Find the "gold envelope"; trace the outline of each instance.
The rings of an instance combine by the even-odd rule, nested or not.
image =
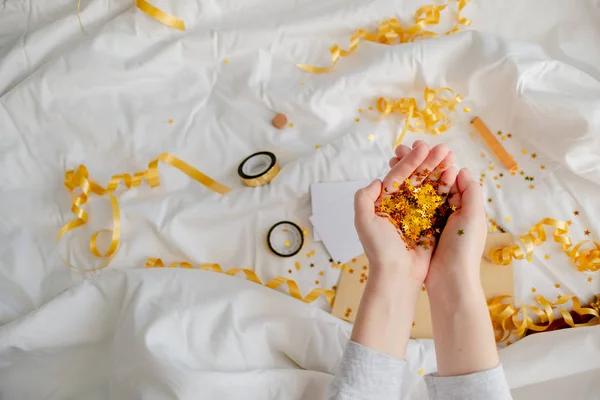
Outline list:
[[[350,322],[354,321],[368,276],[368,260],[364,254],[349,262],[345,263],[336,292],[336,296],[332,311],[333,315]],[[490,298],[500,295],[513,295],[514,285],[512,265],[506,266],[498,266],[493,264],[487,259],[487,255],[492,248],[509,245],[513,243],[512,235],[508,233],[488,234],[484,253],[484,257],[481,261],[481,279],[486,298]],[[419,294],[416,307],[415,318],[411,334],[412,338],[432,338],[432,328],[428,296],[424,288]]]

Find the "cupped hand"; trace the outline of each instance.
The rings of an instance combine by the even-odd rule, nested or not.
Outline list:
[[[396,148],[394,157],[388,162],[391,168],[383,182],[377,179],[366,187],[358,191],[355,196],[355,226],[370,264],[370,277],[381,277],[392,280],[401,280],[415,286],[421,287],[427,275],[434,246],[420,246],[409,250],[401,235],[392,223],[386,218],[378,216],[374,213],[374,208],[384,188],[388,193],[396,191],[398,186],[402,185],[406,179],[411,179],[411,184],[417,186],[421,183],[414,177],[418,173],[428,177],[432,180],[441,179],[445,184],[439,188],[440,194],[447,194],[456,182],[457,170],[453,165],[455,161],[455,155],[444,145],[439,145],[430,149],[428,145],[422,141],[416,141],[411,148],[402,144]]]
[[[459,173],[449,195],[449,204],[455,206],[457,210],[449,218],[440,238],[432,258],[429,273],[425,283],[428,289],[432,288],[439,289],[452,289],[452,285],[458,290],[468,284],[473,283],[472,287],[480,287],[480,262],[486,240],[487,228],[481,187],[472,177],[468,169],[462,169]]]

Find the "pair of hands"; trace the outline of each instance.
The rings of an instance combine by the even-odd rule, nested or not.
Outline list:
[[[415,141],[411,148],[402,144],[395,149],[395,156],[389,162],[390,170],[383,182],[378,179],[356,193],[355,200],[355,224],[358,234],[370,263],[370,278],[389,283],[397,287],[419,288],[424,284],[429,288],[438,286],[445,287],[453,283],[460,285],[461,281],[479,282],[479,272],[480,260],[486,240],[487,229],[480,185],[472,177],[467,169],[456,171],[454,154],[443,144],[430,148],[424,141]],[[421,246],[409,250],[393,224],[385,218],[375,215],[374,208],[384,187],[389,192],[395,191],[394,183],[402,184],[406,178],[411,179],[413,185],[419,185],[413,176],[417,172],[430,171],[429,178],[433,180],[440,179],[447,185],[440,187],[440,194],[449,195],[449,204],[456,206],[457,210],[450,216],[438,242],[435,246],[425,249]]]

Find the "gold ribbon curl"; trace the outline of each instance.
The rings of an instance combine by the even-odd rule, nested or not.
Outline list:
[[[174,167],[211,190],[223,195],[232,189],[214,180],[183,161],[168,153],[164,153],[149,162],[148,169],[136,173],[132,176],[128,174],[113,175],[105,189],[89,178],[89,174],[85,165],[80,165],[77,169],[66,171],[65,176],[64,186],[72,194],[78,187],[82,192],[73,198],[71,209],[76,218],[63,226],[57,234],[57,242],[68,232],[86,224],[88,219],[87,213],[82,207],[93,193],[98,196],[108,195],[111,202],[113,222],[113,228],[100,230],[94,233],[90,240],[90,250],[94,256],[105,260],[100,267],[86,269],[75,267],[65,261],[70,267],[84,271],[92,271],[104,268],[109,265],[118,250],[120,243],[121,221],[118,200],[112,193],[117,190],[122,182],[126,189],[140,186],[145,179],[152,189],[160,185],[158,166],[159,161]],[[98,250],[97,241],[98,235],[103,232],[111,232],[111,240],[108,250],[103,254]]]
[[[499,296],[488,300],[488,308],[495,334],[496,342],[505,342],[515,335],[518,339],[522,337],[529,331],[543,332],[548,329],[555,319],[554,314],[554,309],[558,310],[567,324],[571,327],[576,328],[596,325],[600,323],[600,295],[596,295],[596,301],[592,303],[587,307],[581,307],[581,301],[575,296],[564,295],[559,297],[556,302],[550,302],[543,296],[536,296],[535,300],[541,307],[531,306],[526,306],[522,304],[520,309],[515,307],[511,301],[513,296]],[[583,323],[575,323],[570,312],[559,306],[569,303],[570,300],[573,305],[573,311],[581,316],[588,315],[593,316],[590,321]],[[540,320],[539,324],[534,323],[532,317],[529,316],[529,312],[533,312]]]
[[[427,133],[437,135],[446,131],[453,125],[449,114],[455,111],[456,105],[462,102],[462,97],[449,88],[446,87],[437,89],[425,88],[424,93],[424,108],[418,109],[416,98],[402,98],[395,100],[383,97],[378,99],[376,103],[377,110],[381,113],[380,120],[395,112],[401,113],[406,116],[403,129],[395,143],[394,147],[397,147],[403,140],[408,131],[415,133]]]
[[[600,243],[594,241],[586,240],[580,242],[574,246],[570,237],[567,222],[562,221],[550,218],[544,218],[530,229],[528,233],[519,237],[519,238],[525,249],[524,253],[519,244],[514,244],[510,246],[492,249],[489,254],[490,261],[497,265],[509,265],[513,259],[521,260],[526,258],[530,260],[535,248],[545,242],[548,239],[544,228],[549,227],[554,228],[552,235],[554,241],[560,244],[563,251],[579,271],[584,272],[586,271],[593,272],[600,270]],[[592,248],[583,248],[592,244]]]
[[[317,288],[312,290],[304,297],[302,296],[297,283],[293,280],[279,276],[264,284],[256,274],[255,272],[249,269],[237,268],[232,268],[226,271],[218,264],[205,263],[195,267],[189,262],[173,262],[166,265],[171,268],[178,268],[197,269],[219,273],[223,273],[227,275],[234,276],[241,272],[245,275],[248,280],[271,289],[276,289],[283,285],[287,285],[290,296],[307,303],[311,303],[318,299],[322,295],[326,297],[328,303],[332,307],[335,296],[335,292],[329,289]],[[146,268],[163,268],[165,265],[160,258],[149,258],[146,263]]]
[[[297,64],[297,67],[311,73],[316,74],[331,72],[341,57],[345,57],[353,53],[361,40],[388,45],[401,44],[415,41],[417,39],[422,39],[439,37],[439,34],[425,30],[428,26],[438,24],[440,19],[440,11],[444,10],[452,0],[448,0],[448,4],[442,5],[428,5],[420,7],[416,12],[414,17],[416,22],[411,27],[403,28],[400,22],[394,18],[383,21],[375,32],[371,32],[360,29],[353,34],[350,40],[350,45],[347,51],[334,44],[330,49],[332,64],[330,67],[317,67],[304,64]],[[456,0],[458,5],[457,18],[455,26],[444,34],[447,35],[460,32],[460,25],[469,26],[472,22],[461,15],[462,10],[468,4],[470,0]]]
[[[152,18],[164,24],[179,30],[185,31],[185,24],[183,20],[179,19],[172,15],[167,13],[152,5],[148,1],[144,0],[136,0],[136,7],[145,13]],[[77,16],[80,26],[81,30],[84,34],[88,34],[87,33],[84,28],[83,23],[81,19],[81,0],[77,0]]]

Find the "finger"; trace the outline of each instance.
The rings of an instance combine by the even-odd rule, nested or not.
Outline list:
[[[397,158],[400,159],[401,159],[408,154],[411,150],[411,148],[405,145],[400,145],[396,147],[395,152]]]
[[[442,174],[440,178],[441,182],[443,182],[443,185],[440,185],[437,192],[441,195],[445,195],[449,193],[451,189],[455,184],[458,173],[458,171],[455,166],[451,166],[451,167],[445,170]]]
[[[451,187],[448,196],[448,203],[452,206],[457,207],[455,208],[460,208],[462,199],[461,197],[461,193],[459,192],[458,185],[456,181],[458,179],[456,179],[454,183]]]
[[[422,163],[416,170],[414,174],[411,178],[411,183],[415,185],[425,179],[449,154],[449,150],[446,145],[440,144],[431,149],[425,160]]]
[[[429,179],[434,180],[434,181],[440,179],[444,171],[454,166],[455,160],[456,162],[456,157],[451,150],[446,157],[442,160],[429,176]]]
[[[355,223],[358,224],[362,223],[374,216],[374,205],[380,194],[381,193],[382,183],[378,178],[364,188],[357,191],[355,195]]]
[[[387,192],[391,192],[395,191],[394,183],[399,185],[406,179],[410,177],[418,166],[421,165],[426,158],[429,152],[429,148],[427,144],[422,144],[411,150],[411,152],[404,157],[393,167],[385,178],[383,184],[383,186]]]
[[[427,145],[425,144],[427,143],[422,140],[417,140],[414,142],[413,143],[412,147],[413,149],[420,145],[425,145],[423,144]]]
[[[409,153],[410,153],[411,149],[407,146],[403,145],[399,145],[395,150],[395,154],[396,156],[391,158],[389,162],[390,169],[394,167],[393,166]]]
[[[483,212],[483,203],[482,190],[478,183],[473,179],[470,172],[466,169],[462,169],[459,173],[456,180],[459,192],[461,193],[461,212],[471,215],[475,215]]]

